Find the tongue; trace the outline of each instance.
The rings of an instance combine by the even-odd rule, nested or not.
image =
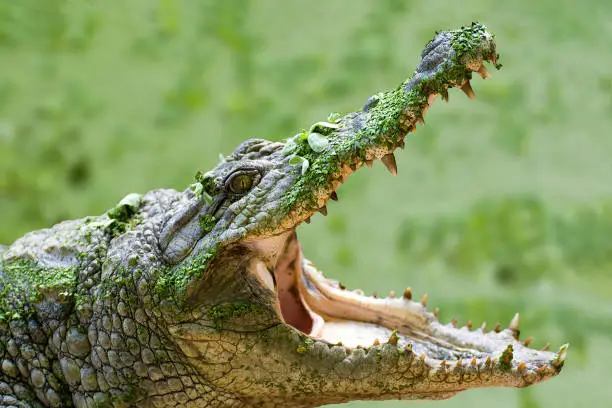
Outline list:
[[[330,320],[325,322],[320,328],[319,332],[312,336],[333,344],[341,343],[347,347],[354,348],[360,346],[367,346],[386,341],[392,336],[393,331],[387,328],[379,326],[369,323],[353,321]]]
[[[401,332],[419,337],[424,336],[429,324],[437,319],[432,313],[428,313],[424,305],[404,298],[389,298],[379,299],[370,297],[354,292],[343,290],[337,282],[326,279],[309,261],[304,259],[302,273],[298,282],[303,299],[312,311],[322,316],[326,322],[343,321],[347,320],[384,326],[390,331],[401,328]]]

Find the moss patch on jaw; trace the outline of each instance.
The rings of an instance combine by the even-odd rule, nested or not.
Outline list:
[[[178,303],[182,303],[186,300],[184,295],[187,285],[196,277],[200,276],[210,264],[216,255],[219,245],[219,243],[207,252],[196,256],[191,259],[186,260],[180,264],[173,267],[165,268],[160,274],[155,285],[155,291],[160,299],[166,299],[174,301]]]
[[[209,309],[207,313],[207,318],[214,323],[212,324],[216,330],[220,330],[228,320],[241,317],[246,314],[253,313],[260,314],[266,312],[263,308],[257,305],[249,303],[235,302],[237,303],[231,303],[215,306]]]
[[[508,372],[512,369],[513,351],[513,346],[509,344],[502,354],[499,360],[499,369],[504,372]]]

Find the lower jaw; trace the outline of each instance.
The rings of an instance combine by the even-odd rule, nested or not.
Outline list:
[[[297,282],[300,299],[312,322],[310,330],[307,334],[316,340],[320,340],[332,344],[340,344],[349,348],[367,348],[385,343],[391,343],[401,348],[411,348],[414,352],[441,359],[477,358],[484,356],[485,352],[471,346],[469,339],[463,344],[454,344],[443,338],[437,338],[431,334],[431,326],[441,326],[433,312],[427,312],[424,303],[412,301],[405,296],[400,298],[390,297],[380,299],[366,296],[360,291],[348,291],[337,282],[327,279],[309,261],[304,260]],[[446,330],[459,330],[449,324]]]

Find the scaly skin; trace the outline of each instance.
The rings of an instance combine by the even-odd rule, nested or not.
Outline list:
[[[283,143],[249,139],[209,173],[196,175],[196,183],[183,192],[156,190],[141,196],[131,194],[105,215],[61,223],[49,229],[32,232],[0,251],[0,406],[37,407],[175,407],[308,407],[359,399],[443,399],[469,388],[493,386],[528,386],[557,375],[564,364],[566,345],[557,353],[533,350],[518,340],[518,315],[505,330],[486,331],[441,324],[425,307],[426,298],[414,303],[409,289],[402,298],[375,299],[348,290],[323,276],[302,254],[294,229],[317,211],[326,213],[325,204],[353,171],[380,158],[393,174],[397,171],[393,151],[403,145],[403,137],[414,129],[437,94],[447,99],[447,88],[458,87],[473,98],[469,82],[473,71],[489,76],[482,62],[498,60],[493,37],[479,23],[460,30],[439,33],[426,47],[416,73],[397,89],[370,97],[362,111],[319,123]]]

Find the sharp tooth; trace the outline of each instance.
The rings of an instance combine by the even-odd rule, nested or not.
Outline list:
[[[557,355],[552,364],[554,367],[559,368],[564,364],[566,358],[567,350],[569,346],[570,345],[566,344],[562,346],[561,346]]]
[[[431,93],[433,94],[428,95],[428,99],[427,101],[428,105],[431,105],[434,101],[437,95],[436,93]]]
[[[438,317],[439,313],[439,308],[435,307],[437,308],[434,308],[433,313],[436,318]]]
[[[533,337],[527,337],[529,338],[525,339],[524,344],[525,347],[528,347],[531,342],[533,341]]]
[[[386,167],[393,175],[397,175],[398,171],[395,157],[393,153],[389,153],[381,158],[381,160]]]
[[[409,286],[404,292],[403,297],[408,300],[411,300],[412,298],[412,294],[411,289]]]
[[[471,365],[474,366],[478,365],[477,364],[477,359],[474,357],[471,361]]]
[[[320,208],[319,211],[323,216],[327,216],[328,212],[326,206],[324,206]]]
[[[509,329],[513,331],[513,334],[514,338],[518,340],[520,332],[519,329],[519,315],[517,312],[509,325]]]
[[[366,160],[365,163],[368,168],[371,168],[373,165],[373,160]]]
[[[548,351],[550,348],[550,343],[548,343],[540,350],[543,351]]]
[[[472,322],[471,320],[467,322],[466,325],[468,328],[469,329],[473,328],[472,327]]]
[[[484,79],[491,78],[492,76],[484,65],[484,63],[478,70],[479,75]]]
[[[391,334],[388,340],[388,343],[393,345],[397,345],[399,338],[396,331],[394,330]]]
[[[470,99],[474,99],[475,97],[475,95],[470,83],[468,79],[460,88]]]
[[[527,366],[526,362],[523,362],[518,365],[517,370],[520,374],[521,373],[527,368]]]
[[[481,326],[481,329],[483,333],[486,333],[487,324],[486,321],[484,321]]]
[[[492,362],[491,356],[488,356],[486,361],[485,364],[486,366],[490,366]]]
[[[426,358],[425,352],[424,354],[423,352],[420,356],[420,360],[423,362],[425,362]]]
[[[452,326],[456,328],[458,324],[458,320],[457,319],[453,317],[451,321]]]
[[[460,356],[456,364],[456,367],[462,367],[463,361],[462,363],[462,359]]]
[[[330,198],[334,201],[338,201],[338,196],[336,192],[334,191],[333,191],[330,196]]]
[[[421,117],[417,117],[417,122],[421,124],[421,125],[425,125],[425,123],[423,117],[419,116]]]
[[[447,363],[446,360],[442,360],[441,364],[440,362],[440,367],[443,368],[445,368]]]
[[[375,346],[380,345],[380,342],[378,338],[375,338],[373,344]]]
[[[308,224],[312,223],[311,222],[311,218],[309,216],[306,220],[305,218],[305,222]]]
[[[425,116],[429,108],[429,105],[426,105],[426,106],[422,108],[421,113],[423,117]],[[423,122],[422,124],[424,124]]]
[[[403,139],[398,142],[398,146],[403,149],[405,148],[405,143]]]
[[[497,334],[498,333],[501,331],[501,324],[498,322],[495,327],[494,330]]]
[[[428,298],[428,294],[426,293],[422,296],[421,303],[424,307],[426,307]]]
[[[396,296],[395,292],[392,289],[389,293],[389,298],[395,298]]]

